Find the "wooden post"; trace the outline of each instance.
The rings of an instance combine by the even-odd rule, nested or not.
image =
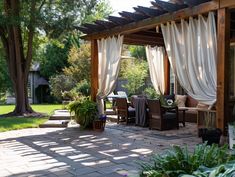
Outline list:
[[[98,89],[98,50],[97,41],[98,40],[95,39],[91,40],[91,99],[94,101],[96,101],[96,97]]]
[[[218,31],[218,49],[217,70],[217,106],[216,104],[217,110],[217,120],[216,118],[217,127],[221,129],[224,132],[225,127],[227,123],[225,120],[226,120],[229,95],[228,81],[229,71],[228,66],[229,68],[229,60],[230,40],[230,14],[229,9],[225,8],[223,8],[218,10],[218,25],[217,23]]]
[[[164,73],[165,87],[165,93],[163,94],[167,95],[170,94],[170,64],[168,58],[167,52],[165,50],[164,63]]]

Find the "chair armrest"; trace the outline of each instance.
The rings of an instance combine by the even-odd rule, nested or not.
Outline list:
[[[161,110],[162,109],[165,111],[170,111],[177,110],[178,112],[178,107],[176,106],[161,106]]]

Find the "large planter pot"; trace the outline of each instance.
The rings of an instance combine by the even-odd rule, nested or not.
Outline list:
[[[100,132],[104,131],[106,120],[97,120],[93,121],[93,130],[96,131],[100,131]]]
[[[205,142],[207,142],[208,145],[217,144],[221,143],[220,142],[220,138],[222,134],[222,131],[219,129],[218,128],[214,129],[200,128],[199,131],[199,136],[202,137],[202,141]]]
[[[229,148],[232,149],[233,149],[233,147],[235,144],[235,126],[234,125],[230,125],[229,123],[228,127],[229,139]]]

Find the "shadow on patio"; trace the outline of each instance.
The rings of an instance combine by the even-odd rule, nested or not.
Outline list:
[[[151,153],[160,152],[167,148],[172,144],[180,144],[178,145],[188,144],[190,150],[193,146],[201,141],[197,136],[195,129],[193,124],[188,124],[179,130],[173,130],[160,132],[139,127],[119,125],[112,123],[108,123],[106,129],[103,133],[99,133],[92,131],[82,131],[78,128],[56,129],[28,129],[2,133],[0,135],[0,152],[1,172],[1,176],[28,176],[32,175],[39,176],[85,176],[89,177],[102,176],[138,176],[139,167],[136,161],[143,161],[148,160]]]

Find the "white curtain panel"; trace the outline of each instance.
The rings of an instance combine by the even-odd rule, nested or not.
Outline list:
[[[178,80],[181,85],[187,92],[191,96],[195,99],[205,104],[211,105],[215,103],[216,101],[217,74],[216,70],[217,54],[217,44],[216,27],[214,13],[210,12],[207,18],[199,15],[197,19],[190,18],[188,22],[182,19],[180,24],[176,24],[175,22],[167,23],[167,25],[161,25],[163,35],[166,48],[170,62],[172,68]]]
[[[120,67],[121,52],[122,48],[123,40],[123,36],[118,35],[120,36],[116,37],[111,37],[104,39],[98,40],[98,84],[99,86],[97,96],[97,100],[99,112],[101,114],[105,113],[104,112],[104,105],[103,98],[104,98],[111,93],[114,89],[115,84],[117,79]]]
[[[146,55],[147,57],[150,74],[150,77],[153,85],[156,91],[156,92],[160,94],[160,93],[164,94],[165,90],[164,70],[164,49],[163,47],[159,47],[155,46],[156,47],[146,46]]]

